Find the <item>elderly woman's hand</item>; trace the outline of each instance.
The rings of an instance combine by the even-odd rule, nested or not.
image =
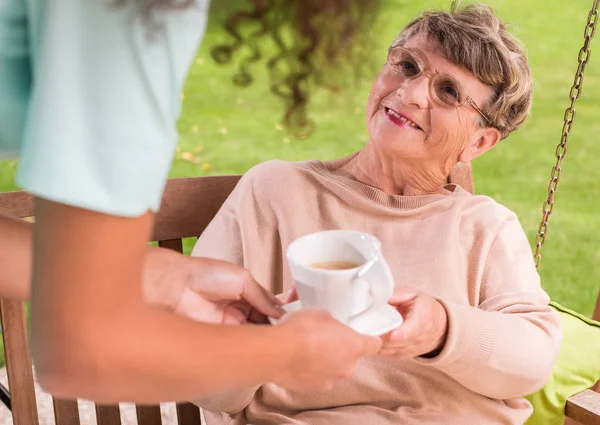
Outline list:
[[[281,308],[281,301],[255,281],[251,274],[245,268],[224,261],[206,258],[184,256],[176,252],[158,248],[154,248],[149,251],[143,278],[143,291],[146,302],[164,307],[197,321],[228,324],[239,324],[247,322],[266,322],[266,316],[280,318],[284,312]]]
[[[419,356],[432,357],[439,353],[444,346],[448,327],[446,310],[438,300],[422,292],[409,288],[397,288],[388,302],[396,308],[402,315],[404,320],[401,326],[383,337],[384,344],[379,354],[400,359],[413,358]]]

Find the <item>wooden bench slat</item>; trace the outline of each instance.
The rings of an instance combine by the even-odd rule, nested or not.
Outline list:
[[[11,396],[11,403],[14,425],[38,425],[38,419],[32,367],[28,342],[24,302],[0,299],[0,316],[2,324],[4,346],[7,368],[8,383]]]
[[[600,393],[590,390],[586,390],[569,398],[566,405],[565,413],[567,417],[583,425],[600,425]]]
[[[138,425],[162,425],[162,420],[160,406],[156,405],[154,406],[136,405],[136,412],[138,421]]]
[[[27,192],[20,191],[14,192],[0,193],[0,213],[6,214],[14,217],[21,218],[30,217],[34,215],[34,197]]]
[[[199,236],[214,217],[239,180],[241,176],[236,175],[196,178],[188,178],[170,179],[166,186],[159,212],[157,213],[153,240],[165,240]]]
[[[178,425],[201,425],[201,418],[200,409],[196,406],[190,403],[177,403],[176,406],[178,421]]]
[[[183,253],[183,246],[182,239],[171,239],[169,240],[159,240],[158,243],[159,247],[170,249],[178,252]]]
[[[118,405],[101,405],[95,404],[97,420],[97,425],[121,425],[121,421],[120,410]]]
[[[213,218],[240,179],[241,175],[227,175],[197,178],[185,178],[169,179],[166,185],[160,209],[157,213],[154,234],[152,240],[165,240],[199,236]],[[34,197],[26,191],[0,193],[0,213],[6,214],[20,218],[30,217],[34,215]]]
[[[53,398],[54,413],[56,425],[80,425],[80,418],[79,413],[78,404],[77,400],[66,400]]]

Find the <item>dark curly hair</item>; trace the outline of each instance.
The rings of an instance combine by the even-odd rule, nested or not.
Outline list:
[[[212,0],[220,7],[234,5],[235,11],[229,12],[223,24],[232,41],[214,46],[210,54],[218,64],[230,64],[236,55],[241,56],[242,47],[248,48],[252,54],[241,57],[233,81],[235,85],[245,87],[254,81],[249,67],[265,57],[271,91],[285,102],[285,110],[283,120],[287,127],[300,135],[309,133],[313,128],[308,116],[308,105],[311,91],[319,86],[335,90],[342,76],[351,71],[353,76],[358,77],[363,69],[371,63],[372,42],[370,30],[382,0],[248,0],[244,2],[229,0]],[[193,5],[195,0],[114,0],[118,3],[129,1],[138,3],[141,13],[150,23],[152,10],[156,8],[185,8]]]

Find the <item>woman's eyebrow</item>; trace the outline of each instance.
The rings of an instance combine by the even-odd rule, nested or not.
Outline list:
[[[427,56],[426,52],[421,49],[417,47],[413,48],[410,48],[404,47],[408,50],[417,55],[419,59],[423,61],[429,68],[431,64]]]
[[[425,57],[426,55],[424,51],[418,48],[411,48],[405,47],[406,49],[411,51],[421,56],[421,57]]]
[[[427,55],[427,52],[417,47],[404,47],[408,50],[416,54],[425,64],[430,70],[436,73],[441,74],[447,75],[453,79],[455,83],[462,87],[464,84],[460,83],[459,75],[456,75],[456,70],[451,70],[441,71],[438,69],[433,67]],[[434,52],[428,51],[431,53],[438,53]]]

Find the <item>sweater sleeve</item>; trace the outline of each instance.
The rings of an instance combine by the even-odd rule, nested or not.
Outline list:
[[[491,246],[484,267],[481,285],[479,305],[475,307],[441,300],[448,314],[448,334],[446,344],[438,356],[431,359],[420,358],[416,361],[438,368],[463,385],[475,392],[491,398],[504,399],[519,397],[533,392],[542,387],[549,377],[558,352],[561,337],[559,315],[548,305],[549,297],[542,289],[526,236],[517,218],[513,216],[504,223]]]
[[[268,204],[261,192],[262,185],[260,183],[261,174],[260,170],[251,170],[244,175],[232,193],[207,228],[199,238],[192,252],[192,256],[207,257],[228,261],[246,267],[253,275],[256,280],[272,292],[280,292],[279,284],[275,280],[278,273],[273,273],[274,267],[280,267],[281,257],[277,251],[279,235],[273,223],[274,219],[269,212]],[[229,414],[236,414],[248,406],[260,386],[253,386],[229,391],[193,401],[200,407],[213,412],[225,412]],[[239,348],[239,355],[244,356],[243,346]]]

